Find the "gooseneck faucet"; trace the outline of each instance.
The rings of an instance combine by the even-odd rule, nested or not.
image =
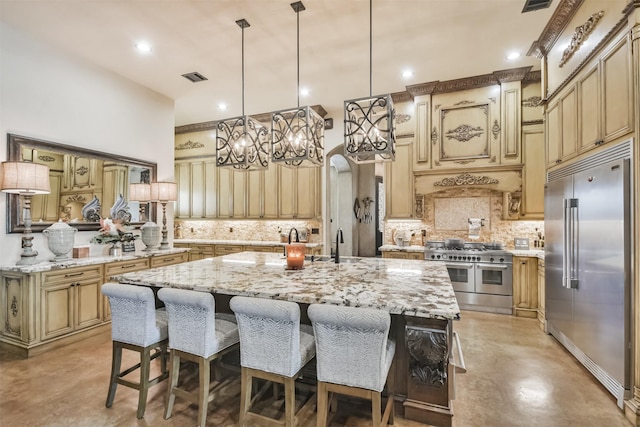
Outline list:
[[[342,243],[344,243],[343,232],[341,228],[338,228],[336,238],[335,262],[336,263],[340,263],[340,259],[339,246]]]
[[[298,243],[299,243],[299,237],[297,229],[294,227],[292,227],[289,232],[288,239],[288,243],[291,244],[292,242],[292,232],[296,231],[295,232],[295,242]],[[284,255],[287,256],[286,249],[286,245],[284,248]]]

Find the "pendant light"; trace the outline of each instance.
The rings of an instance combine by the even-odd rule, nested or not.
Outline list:
[[[290,4],[292,8],[296,13],[297,27],[297,108],[272,112],[272,162],[281,163],[290,167],[321,167],[324,162],[324,120],[321,116],[308,106],[300,107],[300,71],[299,58],[300,54],[299,29],[299,12],[306,10],[301,0]]]
[[[244,103],[244,29],[251,25],[244,19],[240,19],[235,22],[242,30],[242,116],[220,121],[217,125],[216,148],[216,163],[218,167],[232,167],[239,170],[249,170],[264,169],[268,168],[269,150],[268,129],[257,120],[245,114]]]
[[[344,148],[346,156],[351,160],[357,163],[369,163],[381,161],[395,161],[395,145],[394,112],[391,94],[372,96],[372,0],[369,0],[369,18],[370,30],[369,39],[370,47],[369,51],[370,57],[370,86],[369,97],[349,100],[344,101],[344,121],[345,125]]]

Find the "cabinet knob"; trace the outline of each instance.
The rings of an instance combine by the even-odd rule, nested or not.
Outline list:
[[[560,159],[556,160],[555,164],[556,163],[557,164],[561,163],[561,161]]]

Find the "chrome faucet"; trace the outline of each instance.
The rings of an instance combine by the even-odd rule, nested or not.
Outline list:
[[[335,262],[336,263],[340,263],[340,259],[339,246],[342,243],[344,243],[343,232],[341,228],[338,228],[336,238]]]

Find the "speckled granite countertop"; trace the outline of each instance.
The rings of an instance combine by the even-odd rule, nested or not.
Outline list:
[[[276,246],[281,247],[287,244],[277,241],[259,241],[237,240],[227,240],[205,239],[174,239],[174,243],[185,244],[200,244],[239,245],[262,246]],[[318,247],[322,246],[322,243],[304,243],[307,247],[312,248]]]
[[[235,254],[146,270],[139,273],[130,273],[114,276],[111,280],[130,284],[198,290],[215,293],[287,300],[306,304],[321,303],[382,309],[394,314],[446,320],[459,318],[460,310],[444,263],[413,260],[343,257],[340,265],[330,261],[306,261],[303,270],[286,270],[286,260],[282,255],[274,253],[243,252]]]
[[[524,257],[528,257],[537,258],[543,260],[545,259],[545,254],[544,250],[540,249],[535,249],[537,250],[507,250],[515,256]]]
[[[379,248],[380,251],[413,252],[424,252],[426,247],[417,245],[405,246],[401,246],[393,245],[387,244],[389,245],[384,245],[380,247]]]
[[[169,255],[189,251],[189,249],[183,248],[170,248],[165,250],[143,251],[139,251],[131,253],[125,253],[121,256],[107,256],[79,258],[73,258],[63,261],[56,262],[44,261],[37,264],[24,266],[22,265],[8,265],[0,266],[0,271],[7,272],[32,273],[84,266],[121,261],[132,260],[140,258],[145,258],[153,256]]]

